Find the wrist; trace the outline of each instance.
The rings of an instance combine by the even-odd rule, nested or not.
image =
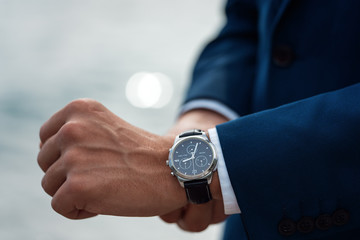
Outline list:
[[[166,195],[165,197],[168,201],[173,202],[178,204],[178,207],[182,207],[187,204],[187,200],[186,195],[183,188],[180,186],[178,181],[171,175],[171,171],[166,164],[167,159],[168,161],[169,155],[169,150],[172,146],[176,137],[171,135],[166,135],[164,136],[160,136],[161,148],[156,153],[160,162],[161,167],[162,171],[162,178],[165,183],[162,193]]]

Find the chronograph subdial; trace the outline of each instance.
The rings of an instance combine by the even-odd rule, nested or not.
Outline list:
[[[192,165],[193,163],[192,158],[189,158],[185,159],[179,160],[179,166],[183,169],[189,169]]]
[[[205,155],[201,155],[197,157],[196,156],[195,163],[197,166],[202,168],[203,167],[207,165],[208,161],[207,157],[203,156]]]
[[[192,144],[190,145],[186,148],[186,150],[188,154],[192,154],[193,153],[196,146],[197,145]]]

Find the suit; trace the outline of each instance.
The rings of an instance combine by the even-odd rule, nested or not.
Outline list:
[[[360,54],[360,1],[321,0],[229,0],[226,5],[227,22],[218,36],[205,47],[194,68],[192,81],[186,97],[186,102],[198,99],[209,99],[219,101],[238,113],[241,117],[216,127],[230,179],[242,213],[230,217],[225,228],[224,239],[270,240],[275,239],[360,239]]]

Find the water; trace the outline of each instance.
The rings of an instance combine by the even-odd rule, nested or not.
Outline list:
[[[89,0],[65,1],[45,0],[0,0],[0,174],[0,240],[26,240],[135,239],[218,239],[221,234],[222,225],[218,225],[198,234],[185,233],[173,225],[166,224],[157,218],[131,218],[104,216],[78,221],[69,220],[55,213],[50,206],[50,198],[41,190],[40,183],[43,174],[36,162],[39,141],[38,134],[39,128],[45,120],[71,100],[82,97],[89,97],[98,100],[121,117],[135,125],[159,134],[165,133],[172,123],[186,87],[191,67],[200,48],[220,26],[222,1],[218,0],[184,0],[180,1],[158,0],[105,0],[101,1]],[[161,71],[172,79],[175,91],[170,103],[161,109],[141,109],[133,107],[126,99],[124,90],[126,83],[130,76],[139,71]]]

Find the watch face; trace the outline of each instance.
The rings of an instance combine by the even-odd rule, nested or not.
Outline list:
[[[178,143],[175,147],[172,152],[172,164],[176,171],[186,176],[195,176],[203,174],[208,172],[212,165],[214,160],[214,153],[212,148],[208,142],[199,138],[186,138],[186,139]]]

